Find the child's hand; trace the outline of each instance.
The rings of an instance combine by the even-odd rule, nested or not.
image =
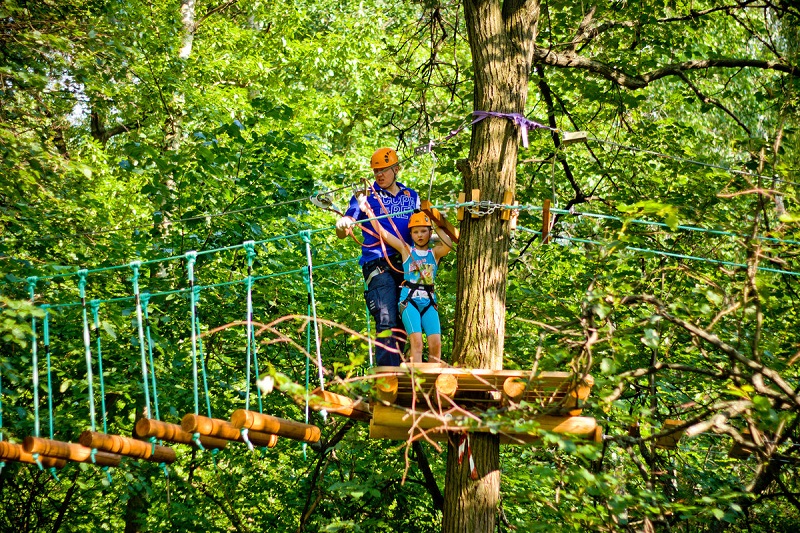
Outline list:
[[[359,194],[357,197],[358,204],[361,211],[365,213],[369,213],[370,209],[369,204],[367,198],[367,196],[363,194]]]

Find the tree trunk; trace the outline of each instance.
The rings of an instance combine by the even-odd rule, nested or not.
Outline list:
[[[509,229],[498,210],[479,218],[465,217],[461,224],[460,242],[457,253],[458,268],[453,361],[464,367],[498,369],[503,367],[506,284],[508,261]],[[474,70],[474,110],[524,114],[539,16],[539,0],[464,0],[464,10]],[[459,466],[457,448],[451,443],[448,448],[444,511],[442,528],[444,532],[493,532],[499,497],[499,442],[496,436],[472,434],[470,438],[472,454],[476,462],[477,480],[469,478],[470,468],[466,458]],[[501,204],[506,191],[515,192],[519,132],[511,119],[490,117],[473,126],[469,159],[459,164],[468,198],[472,189],[480,189],[480,200]]]

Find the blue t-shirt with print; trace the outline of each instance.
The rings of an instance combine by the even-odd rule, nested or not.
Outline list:
[[[413,210],[420,208],[420,200],[417,192],[396,181],[399,188],[398,194],[394,195],[380,188],[376,182],[373,186],[375,192],[371,192],[368,196],[369,205],[376,216],[382,216],[388,214],[395,214],[391,218],[393,225],[389,218],[383,218],[378,221],[390,234],[397,235],[406,242],[411,243],[408,223]],[[377,237],[373,235],[374,231],[369,223],[362,225],[362,233],[363,241],[361,257],[359,263],[362,265],[372,260],[384,257],[384,253]],[[359,209],[357,198],[353,196],[344,215],[350,216],[359,221],[367,219],[367,215]],[[392,247],[385,245],[385,255],[393,255],[397,253]],[[365,225],[371,233],[364,232]]]

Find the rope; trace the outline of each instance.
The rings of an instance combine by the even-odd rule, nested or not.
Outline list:
[[[246,241],[244,245],[247,263],[246,292],[246,378],[245,382],[246,386],[245,410],[249,410],[251,390],[251,355],[253,352],[253,329],[252,320],[253,316],[252,295],[252,269],[254,261],[256,255],[253,241]],[[254,447],[248,437],[248,428],[241,428],[241,435],[249,450],[253,451]],[[259,407],[261,407],[260,394],[259,395]],[[257,370],[255,375],[259,376]]]
[[[324,392],[324,383],[323,366],[321,356],[321,341],[319,335],[319,329],[317,320],[316,305],[314,292],[313,275],[313,266],[310,242],[310,234],[305,232],[301,232],[301,238],[305,244],[307,263],[307,276],[303,276],[306,285],[313,318],[314,332],[320,387]]]
[[[90,415],[91,431],[96,431],[96,418],[94,402],[93,385],[93,377],[91,360],[92,360],[89,328],[86,304],[85,293],[87,270],[82,270],[78,272],[79,280],[79,290],[82,309],[83,329],[83,334],[85,353],[85,357],[87,368],[87,377]]]
[[[150,403],[150,398],[148,382],[148,368],[145,350],[145,344],[143,320],[143,314],[139,284],[140,268],[140,262],[132,262],[130,266],[132,270],[132,277],[131,279],[135,301],[137,328],[139,343],[145,404],[145,416],[150,417],[152,413]]]
[[[727,266],[742,268],[748,268],[747,264],[714,259],[698,256],[693,256],[659,250],[629,246],[624,246],[624,248],[631,251],[682,259],[705,262]],[[568,241],[602,246],[609,243],[604,243],[594,240],[563,236],[551,235],[551,239],[563,239]],[[766,272],[796,276],[800,277],[800,272],[777,269],[766,267],[757,266],[755,270]],[[518,226],[519,230],[534,234],[541,235],[540,231],[530,229]]]
[[[194,267],[197,256],[197,252],[191,251],[184,254],[187,261],[187,273],[189,285],[190,303],[191,339],[191,347],[193,378],[194,406],[195,415],[199,415],[199,391],[198,380],[196,318],[196,294],[194,284]],[[199,436],[197,442],[199,445]]]
[[[149,361],[151,372],[150,372],[153,397],[154,414],[155,420],[160,420],[156,376],[153,355],[153,343],[151,335],[148,310],[148,304],[151,296],[148,292],[140,293],[140,298],[143,312],[148,350]]]
[[[34,437],[40,437],[39,407],[39,396],[38,391],[39,387],[38,364],[36,318],[33,314],[31,318],[32,340],[32,380],[33,390],[34,412]],[[35,289],[38,278],[34,277],[27,278],[31,304],[35,304]]]
[[[107,414],[105,400],[105,394],[103,368],[102,357],[99,312],[99,304],[98,300],[91,300],[90,305],[93,316],[96,339],[98,358],[98,373],[100,388],[101,409],[103,424],[103,432],[107,434]]]
[[[49,427],[49,435],[52,440],[54,437],[54,425],[52,384],[52,380],[50,348],[49,323],[50,315],[48,307],[43,306],[45,313],[43,321],[43,345],[45,353],[47,378],[48,407]]]

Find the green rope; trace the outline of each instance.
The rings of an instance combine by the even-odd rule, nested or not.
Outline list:
[[[210,400],[210,395],[209,391],[203,344],[201,334],[200,322],[199,317],[195,321],[195,322],[197,328],[198,352],[201,365],[202,378],[205,397],[207,415],[210,419],[212,415]],[[200,289],[196,288],[197,300],[199,300]],[[195,306],[195,313],[197,313],[197,309]]]
[[[105,393],[102,357],[99,312],[99,304],[98,300],[91,300],[90,305],[93,316],[96,339],[98,359],[98,373],[100,388],[100,393],[101,409],[103,424],[103,432],[108,434],[107,427],[107,413],[105,401]]]
[[[96,418],[94,402],[91,345],[87,312],[86,305],[86,295],[85,293],[87,270],[82,270],[78,272],[79,278],[79,290],[82,308],[83,332],[86,366],[87,364],[87,377],[89,402],[91,425],[91,431],[96,431]]]
[[[318,370],[320,385],[320,389],[324,391],[324,381],[323,368],[321,354],[321,343],[317,318],[313,279],[313,266],[310,242],[310,232],[300,232],[300,235],[305,245],[307,264],[307,276],[303,278],[306,284],[312,312]]]
[[[54,419],[52,385],[51,356],[50,346],[49,325],[50,314],[48,307],[43,305],[42,306],[45,311],[45,315],[43,321],[43,347],[45,352],[47,379],[48,408],[49,424],[49,431],[50,439],[54,439]]]
[[[38,346],[36,323],[36,317],[32,315],[31,319],[32,339],[32,377],[34,409],[34,437],[40,437],[39,402],[39,387],[38,360],[37,344]],[[31,303],[35,304],[35,289],[38,277],[29,277],[27,279]]]
[[[638,219],[627,219],[617,216],[597,213],[572,211],[554,208],[550,208],[550,212],[556,214],[618,221],[624,223],[661,227],[671,229],[668,224],[661,222]],[[748,239],[752,237],[750,236],[722,230],[718,230],[688,225],[677,225],[676,228],[678,230],[711,234],[715,235]],[[781,239],[759,235],[755,235],[754,239],[779,244],[783,244],[800,245],[800,241],[788,239]],[[505,209],[515,209],[531,211],[541,211],[543,207],[534,205],[518,206],[502,205],[498,207]]]
[[[195,415],[199,415],[199,393],[197,355],[196,302],[196,293],[194,289],[194,266],[196,261],[197,253],[191,250],[184,255],[187,261],[187,272],[189,284],[190,296],[190,310],[192,354],[193,383]]]
[[[153,397],[153,403],[155,420],[160,420],[158,399],[156,375],[153,356],[153,343],[150,328],[150,324],[148,310],[148,304],[151,296],[148,292],[140,293],[140,299],[142,307],[144,318],[146,338],[151,372],[150,372]]]
[[[132,262],[130,266],[132,270],[132,277],[131,279],[135,301],[137,328],[139,344],[145,404],[145,412],[147,417],[152,416],[148,380],[148,370],[145,345],[143,319],[143,315],[139,285],[139,270],[140,262]]]
[[[629,246],[624,246],[623,248],[631,251],[682,259],[705,262],[713,264],[742,268],[748,268],[747,264],[733,262],[708,258],[699,256],[694,256],[645,248]],[[603,246],[604,243],[595,240],[553,235],[552,239],[562,239],[573,242]],[[758,266],[755,268],[760,271],[796,276],[800,276],[800,272],[790,271]],[[542,232],[518,226],[518,229],[529,233],[541,235]]]

